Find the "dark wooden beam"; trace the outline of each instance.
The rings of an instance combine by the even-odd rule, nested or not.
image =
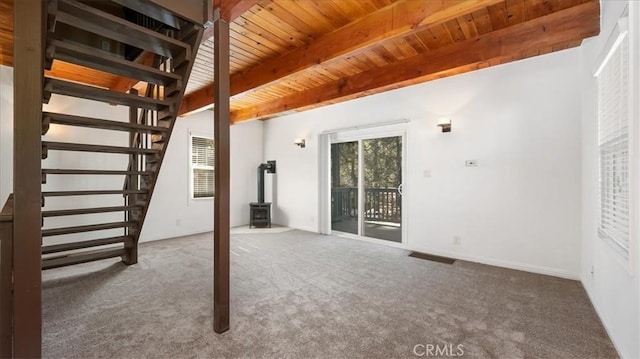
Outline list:
[[[229,93],[230,67],[230,48],[229,25],[224,19],[220,18],[220,11],[216,10],[214,21],[214,60],[215,96],[219,99],[214,109],[215,176],[214,219],[214,330],[218,333],[223,333],[229,329],[230,270],[230,97]]]
[[[247,71],[235,73],[231,79],[231,95],[234,96],[269,85],[286,77],[339,57],[356,54],[376,45],[381,41],[398,38],[422,31],[436,24],[442,23],[504,1],[505,0],[468,0],[464,1],[454,0],[428,1],[401,0],[319,38],[308,45],[298,48],[279,57],[270,59]],[[208,106],[214,102],[211,85],[186,96],[180,111],[181,115]]]
[[[13,305],[13,239],[13,197],[11,194],[0,214],[0,242],[1,249],[0,272],[0,358],[13,358],[13,353],[12,343],[13,341],[13,315],[12,311]]]
[[[14,353],[15,357],[36,358],[41,357],[42,326],[41,289],[41,160],[41,143],[45,36],[46,2],[39,0],[21,0],[14,3],[14,57],[14,237],[18,239],[14,243],[13,249],[14,259]]]
[[[599,34],[600,28],[599,22],[600,16],[599,2],[595,0],[532,20],[433,51],[411,57],[404,60],[337,80],[315,88],[235,112],[232,116],[233,122],[245,120],[266,118],[286,111],[307,109],[364,96],[478,69],[536,55],[546,49],[563,48],[577,44],[583,39]]]

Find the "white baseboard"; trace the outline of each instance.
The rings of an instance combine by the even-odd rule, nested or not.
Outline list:
[[[164,235],[146,236],[142,236],[139,241],[139,243],[143,243],[163,240],[183,237],[187,237],[200,234],[207,233],[212,233],[212,229],[201,229],[199,230],[191,231],[183,233],[177,234]]]
[[[494,266],[517,270],[556,277],[573,280],[580,281],[581,277],[579,273],[575,273],[559,269],[533,265],[525,264],[485,257],[465,255],[460,253],[438,250],[430,248],[411,246],[410,244],[384,243],[386,241],[374,241],[363,239],[362,240],[379,244],[389,245],[395,247],[406,248],[407,250],[411,250],[421,252],[462,260]],[[302,228],[295,228],[301,230],[319,233],[318,229]]]
[[[287,227],[293,229],[298,230],[315,233],[320,233],[318,229],[319,228],[312,227],[298,226],[294,226],[287,224],[275,223],[274,221],[273,225],[279,225],[277,226]]]
[[[420,247],[421,248],[410,246],[408,249],[431,254],[448,257],[461,260],[489,265],[528,272],[546,275],[580,281],[580,274],[558,269],[527,264],[523,264],[514,262],[497,259],[478,256],[473,256],[452,252]]]
[[[612,334],[609,326],[602,316],[600,311],[598,307],[593,299],[590,291],[583,281],[581,279],[581,283],[586,292],[589,299],[599,319],[603,326],[617,353],[620,358],[623,358],[619,347],[616,342],[615,338]]]

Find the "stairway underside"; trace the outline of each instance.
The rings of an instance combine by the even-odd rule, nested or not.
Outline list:
[[[45,68],[50,68],[54,59],[138,81],[138,85],[127,93],[51,78],[44,78],[43,103],[56,102],[55,97],[62,96],[129,108],[128,116],[88,116],[69,106],[62,111],[45,108],[42,114],[43,253],[42,268],[47,269],[109,258],[119,257],[127,264],[136,264],[138,241],[183,95],[204,28],[146,0],[111,0],[99,1],[49,0]],[[101,160],[106,156],[119,156],[117,162],[125,165],[121,168],[112,168]],[[65,136],[60,133],[84,134],[93,131],[91,136]],[[91,143],[91,139],[101,138],[100,143]],[[65,127],[63,131],[50,130]],[[69,137],[80,138],[70,142]]]

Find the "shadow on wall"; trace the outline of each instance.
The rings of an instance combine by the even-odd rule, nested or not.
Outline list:
[[[275,173],[270,176],[271,178],[271,192],[272,214],[272,220],[274,224],[282,225],[287,226],[289,222],[289,218],[286,213],[281,210],[278,205],[278,173]]]
[[[465,109],[472,108],[478,101],[482,101],[484,96],[497,84],[504,80],[499,73],[491,72],[485,72],[486,81],[476,83],[475,86],[461,86],[456,82],[452,82],[448,85],[449,93],[455,94],[455,96],[443,96],[436,98],[432,98],[420,99],[420,102],[413,103],[414,107],[421,109],[420,115],[427,113],[431,114],[436,118],[444,116],[453,117],[457,114],[466,112]]]

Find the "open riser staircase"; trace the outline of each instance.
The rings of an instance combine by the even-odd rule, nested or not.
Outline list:
[[[202,26],[186,21],[167,10],[145,0],[109,0],[97,1],[49,0],[48,9],[45,68],[50,69],[54,61],[62,61],[137,81],[137,85],[127,92],[117,89],[107,89],[45,77],[43,103],[47,104],[53,95],[91,100],[114,106],[114,113],[126,113],[116,106],[129,107],[128,116],[115,120],[76,114],[71,107],[63,111],[54,111],[45,107],[42,113],[42,140],[43,225],[42,268],[47,269],[120,256],[125,264],[136,264],[138,241],[160,169],[203,32]],[[63,141],[50,130],[56,126],[81,128],[85,131],[103,131],[86,138],[120,139],[110,144],[87,141]],[[124,165],[116,170],[103,163],[104,156],[120,156],[116,162]],[[50,166],[51,162],[68,164],[78,162],[78,166]],[[68,188],[77,183],[90,184],[91,188]],[[86,206],[92,203],[104,203],[100,206]],[[112,187],[117,180],[118,188]]]

